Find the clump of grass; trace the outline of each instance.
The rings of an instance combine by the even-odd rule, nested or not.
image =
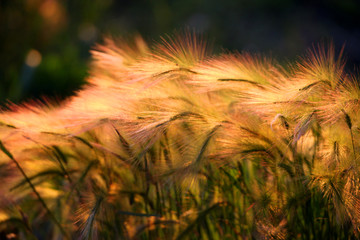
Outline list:
[[[116,40],[107,40],[92,51],[94,59],[87,85],[73,97],[55,107],[50,103],[43,105],[32,103],[16,106],[0,114],[0,170],[3,183],[0,187],[0,234],[11,234],[21,239],[75,238],[88,239],[233,239],[351,239],[359,237],[360,223],[360,203],[358,159],[360,126],[359,105],[360,89],[357,76],[345,72],[342,50],[337,58],[333,46],[311,51],[297,63],[285,68],[265,57],[234,53],[213,55],[203,41],[189,33],[182,37],[163,38],[161,43],[149,46],[138,36],[131,42]]]

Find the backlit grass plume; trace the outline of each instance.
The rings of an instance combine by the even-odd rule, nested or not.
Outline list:
[[[291,239],[351,239],[359,237],[360,225],[359,155],[360,91],[358,76],[345,72],[342,50],[337,56],[333,47],[320,46],[295,63],[282,67],[274,60],[245,53],[226,53],[214,56],[203,40],[190,33],[183,36],[165,37],[159,43],[148,46],[140,37],[127,41],[108,39],[92,51],[93,59],[87,85],[75,95],[59,105],[29,103],[10,107],[0,113],[0,179],[0,238],[39,239]]]

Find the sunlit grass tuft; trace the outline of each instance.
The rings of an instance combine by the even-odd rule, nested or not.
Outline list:
[[[214,56],[203,39],[186,32],[183,36],[165,37],[149,47],[139,36],[132,41],[109,39],[94,48],[88,84],[74,96],[58,105],[30,103],[10,107],[0,113],[0,176],[3,183],[0,187],[0,234],[14,234],[20,239],[78,238],[83,239],[342,239],[358,238],[360,229],[359,152],[360,117],[358,112],[360,92],[358,76],[346,72],[342,52],[336,54],[333,46],[320,46],[312,50],[295,64],[283,67],[274,60],[245,53],[226,53]]]

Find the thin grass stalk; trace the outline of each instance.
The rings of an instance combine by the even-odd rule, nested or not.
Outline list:
[[[86,221],[85,226],[82,232],[82,237],[88,240],[89,239],[93,239],[93,232],[94,224],[96,220],[96,216],[99,211],[101,205],[104,199],[104,197],[102,196],[100,196],[96,198],[96,201],[91,211],[87,220]]]
[[[145,154],[144,157],[144,169],[145,189],[144,196],[147,198],[145,199],[149,199],[150,182],[149,173],[148,163],[147,154]],[[145,203],[145,209],[146,213],[149,213],[148,205],[146,201]]]
[[[354,140],[352,129],[352,122],[350,116],[342,109],[343,114],[344,112],[345,117],[345,121],[349,129],[351,138],[352,147],[354,160],[353,161],[355,167],[358,172],[356,157],[356,154]]]
[[[55,154],[55,157],[59,163],[60,166],[62,170],[68,179],[71,184],[73,183],[72,179],[69,173],[66,169],[63,163],[63,160],[66,164],[66,158],[59,148],[57,146],[53,146],[52,148]]]
[[[33,184],[20,165],[10,152],[9,152],[3,144],[1,140],[0,141],[0,149],[14,162],[16,166],[19,170],[25,179],[28,183],[34,193],[37,197],[38,199],[45,209],[48,215],[52,218],[54,222],[57,226],[65,238],[70,240],[70,238],[65,230],[58,221],[45,202],[38,192]]]
[[[155,185],[156,195],[156,212],[162,216],[163,214],[163,208],[162,210],[163,203],[161,197],[160,189],[159,184],[157,181],[154,185]]]

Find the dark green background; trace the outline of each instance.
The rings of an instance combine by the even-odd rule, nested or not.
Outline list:
[[[286,0],[179,0],[175,1],[155,0],[128,0],[122,1],[103,0],[0,0],[0,103],[4,104],[8,98],[12,103],[42,96],[50,96],[59,99],[70,95],[83,84],[88,70],[90,57],[89,51],[94,44],[102,41],[103,36],[125,36],[138,32],[149,41],[156,40],[162,35],[178,30],[190,28],[202,33],[219,50],[223,49],[264,53],[284,62],[288,60],[294,61],[315,43],[333,41],[338,51],[345,42],[345,50],[348,61],[348,66],[352,71],[360,62],[360,33],[359,16],[360,1],[352,0],[304,1]],[[39,51],[42,57],[41,64],[34,69],[25,64],[26,56],[32,48]]]

